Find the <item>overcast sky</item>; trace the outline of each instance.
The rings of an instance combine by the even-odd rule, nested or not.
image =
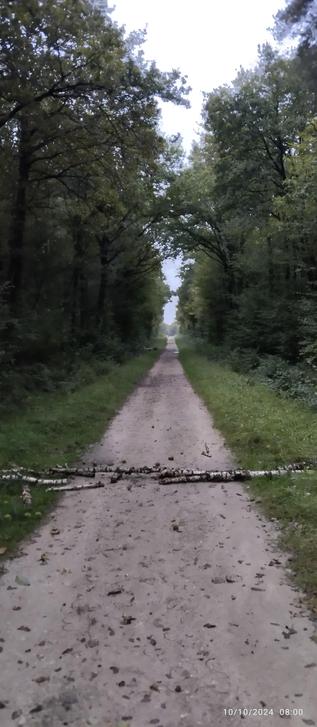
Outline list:
[[[109,5],[116,5],[112,18],[121,25],[126,25],[126,32],[147,28],[147,39],[144,49],[146,58],[155,60],[160,69],[167,70],[178,67],[185,74],[192,89],[190,97],[191,109],[187,110],[166,104],[162,112],[162,123],[164,131],[168,134],[181,133],[186,151],[190,150],[191,144],[199,127],[202,103],[202,93],[232,80],[240,66],[249,67],[256,63],[257,45],[272,39],[268,28],[273,26],[273,16],[285,4],[285,0],[197,0],[193,2],[180,0],[110,0]],[[178,286],[177,265],[167,261],[164,266],[164,271],[172,290]],[[165,321],[170,322],[175,318],[175,300],[166,306]]]

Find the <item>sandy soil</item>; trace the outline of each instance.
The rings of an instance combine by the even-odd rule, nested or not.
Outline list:
[[[292,725],[317,725],[317,645],[312,639],[314,626],[300,606],[300,594],[287,583],[286,556],[278,552],[274,527],[259,514],[243,489],[236,484],[221,485],[195,484],[161,487],[157,482],[141,480],[110,485],[103,490],[68,494],[48,521],[24,548],[22,555],[9,563],[8,571],[0,581],[1,614],[0,629],[0,726],[55,727],[66,725],[109,727],[148,727],[219,727],[242,724],[239,709],[254,708],[253,716],[244,717],[250,725],[280,725],[279,709],[303,709],[305,714],[288,719]],[[221,436],[214,430],[210,416],[186,380],[172,343],[114,420],[102,442],[91,450],[86,461],[138,464],[164,464],[224,468],[233,462]],[[274,710],[274,716],[261,716],[260,710]],[[236,716],[226,716],[224,709],[238,710]],[[40,560],[42,553],[48,554],[44,565]]]

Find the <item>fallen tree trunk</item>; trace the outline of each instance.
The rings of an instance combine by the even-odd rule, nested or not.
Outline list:
[[[57,486],[53,486],[46,489],[47,492],[53,491],[56,492],[61,492],[72,491],[103,488],[105,487],[105,483],[101,482],[95,482],[97,483],[81,484],[78,485],[74,484],[68,484],[64,486],[59,487]]]
[[[162,484],[176,484],[190,482],[216,482],[247,481],[258,477],[269,478],[278,477],[292,473],[298,473],[317,470],[317,459],[311,459],[305,461],[286,465],[279,468],[268,470],[255,470],[239,469],[220,471],[161,467],[160,465],[135,467],[133,466],[95,465],[91,468],[82,468],[59,466],[53,467],[42,473],[38,473],[33,470],[17,469],[0,471],[0,481],[20,481],[28,485],[45,486],[49,490],[62,491],[103,487],[103,483],[88,485],[69,485],[69,477],[95,478],[96,473],[112,474],[111,482],[126,478],[150,477],[157,480]],[[60,478],[50,478],[51,474],[60,474]]]
[[[291,473],[303,474],[313,470],[306,468],[291,465],[286,467],[273,470],[239,470],[217,471],[195,471],[189,472],[183,471],[171,476],[165,471],[159,479],[162,485],[176,484],[191,482],[208,482],[215,483],[241,481],[246,481],[258,478],[266,478],[270,479],[277,477],[284,476]]]
[[[158,473],[163,470],[160,465],[150,466],[142,466],[138,467],[132,466],[111,465],[103,464],[92,465],[92,468],[76,468],[58,467],[50,468],[49,472],[62,474],[64,476],[93,476],[97,473],[106,473],[131,474],[145,474]]]
[[[46,486],[49,485],[62,484],[67,484],[67,479],[45,479],[39,476],[32,476],[25,474],[16,472],[13,474],[0,474],[0,481],[19,481],[27,483],[34,485],[42,485]]]

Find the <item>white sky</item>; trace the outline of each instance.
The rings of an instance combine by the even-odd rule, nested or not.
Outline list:
[[[254,65],[257,59],[257,45],[272,39],[268,29],[273,26],[273,17],[279,9],[285,5],[285,0],[196,0],[192,3],[181,0],[115,0],[108,5],[115,5],[115,9],[111,17],[121,25],[125,25],[127,32],[147,28],[147,40],[144,46],[144,52],[147,59],[156,61],[159,68],[165,71],[177,67],[187,77],[192,90],[190,97],[191,109],[187,110],[167,104],[162,112],[162,127],[168,135],[180,132],[183,138],[185,148],[188,152],[199,126],[202,103],[202,93],[232,80],[241,65],[247,67]],[[177,276],[177,264],[168,260],[164,266],[164,271],[170,286],[175,289],[179,283]],[[171,323],[175,316],[175,300],[166,306],[164,320]]]

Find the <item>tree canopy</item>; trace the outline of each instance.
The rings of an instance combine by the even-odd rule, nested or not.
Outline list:
[[[189,165],[182,173],[172,188],[179,219],[175,219],[176,235],[172,232],[169,244],[183,250],[188,261],[183,268],[178,315],[183,327],[218,344],[224,344],[232,348],[252,348],[261,354],[277,354],[293,362],[304,355],[317,360],[316,333],[317,289],[316,231],[313,224],[316,206],[316,101],[309,82],[305,84],[297,53],[286,56],[266,45],[260,49],[257,67],[253,71],[241,69],[232,84],[214,90],[206,95],[203,113],[203,130],[199,142],[192,151]]]
[[[146,63],[141,51],[142,33],[125,39],[122,29],[101,15],[88,0],[0,0],[0,39],[1,49],[0,114],[1,204],[0,247],[1,355],[4,362],[45,362],[83,347],[110,355],[123,344],[134,346],[150,337],[160,323],[162,307],[169,294],[161,272],[161,253],[153,232],[153,225],[160,218],[163,192],[174,169],[173,145],[160,132],[160,103],[165,101],[186,105],[187,83],[177,69],[165,74],[152,63]]]

